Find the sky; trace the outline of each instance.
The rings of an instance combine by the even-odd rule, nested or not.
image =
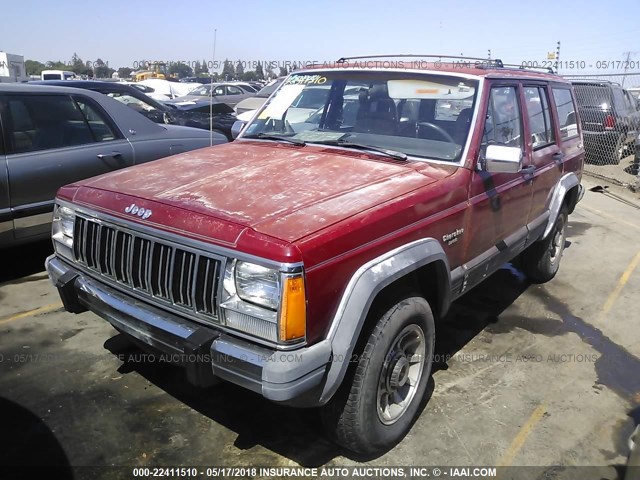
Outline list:
[[[3,3],[0,33],[0,50],[44,62],[51,60],[69,61],[75,52],[85,61],[105,60],[112,68],[135,65],[144,60],[183,61],[239,59],[250,65],[257,60],[284,63],[288,61],[329,62],[344,56],[390,53],[440,54],[486,57],[488,52],[507,63],[537,62],[542,64],[561,41],[560,62],[576,61],[576,68],[561,64],[560,72],[565,74],[622,73],[623,63],[607,66],[600,61],[622,62],[631,51],[627,73],[640,73],[640,38],[636,19],[638,0],[582,1],[541,0],[520,5],[513,1],[493,0],[406,1],[372,0],[361,2],[330,0],[307,2],[289,0],[269,1],[248,0],[230,1],[157,0],[153,2],[113,0],[97,3],[75,0],[38,1],[23,0]]]

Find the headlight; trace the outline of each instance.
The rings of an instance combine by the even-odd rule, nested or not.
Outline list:
[[[64,206],[57,206],[54,213],[52,224],[52,236],[53,240],[70,249],[73,247],[73,243],[75,219],[75,213],[71,208]]]
[[[275,342],[288,343],[304,340],[306,333],[306,300],[303,273],[291,274],[252,263],[230,259],[226,266],[223,283],[223,293],[221,307],[221,322],[227,326],[243,332]]]
[[[281,288],[280,281],[280,274],[278,271],[252,263],[239,261],[236,265],[235,274],[235,285],[238,296],[245,301],[266,307],[273,310],[277,310],[280,303]]]

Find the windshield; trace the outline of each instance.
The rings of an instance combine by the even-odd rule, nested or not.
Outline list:
[[[291,75],[246,129],[243,136],[280,136],[298,142],[368,146],[384,149],[412,156],[454,162],[460,159],[468,135],[477,89],[477,81],[461,77],[397,72],[347,71],[297,74]]]
[[[578,105],[583,106],[596,106],[606,108],[611,104],[610,88],[598,85],[578,84],[573,84]]]

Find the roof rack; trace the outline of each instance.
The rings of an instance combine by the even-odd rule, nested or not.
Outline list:
[[[523,71],[527,71],[536,72],[543,71],[550,74],[556,74],[552,67],[526,67],[522,65],[512,64],[503,64],[503,68],[507,69]]]
[[[417,54],[382,54],[380,55],[368,55],[364,56],[342,57],[336,61],[339,63],[345,63],[346,61],[360,59],[385,58],[430,58],[442,60],[443,59],[466,60],[472,60],[482,62],[494,63],[497,65],[503,63],[498,59],[490,59],[478,57],[455,56],[451,55]]]
[[[478,57],[457,56],[453,55],[415,54],[385,54],[381,55],[373,55],[346,57],[342,57],[335,63],[344,63],[350,60],[382,58],[426,58],[437,59],[441,62],[445,59],[457,61],[473,61],[477,62],[476,68],[487,69],[493,68],[504,69],[510,69],[522,71],[536,71],[543,70],[548,73],[555,74],[552,68],[544,67],[529,67],[525,68],[523,65],[509,64],[505,64],[499,59],[494,59]]]

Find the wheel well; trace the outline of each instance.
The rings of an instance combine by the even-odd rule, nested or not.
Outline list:
[[[448,282],[449,274],[443,261],[435,261],[410,272],[386,286],[377,294],[370,307],[365,324],[369,323],[372,318],[377,318],[380,314],[408,296],[420,296],[426,299],[429,304],[436,319],[445,314],[448,307],[448,291],[450,287]]]
[[[358,335],[354,350],[355,355],[351,358],[358,358],[379,318],[392,307],[403,299],[413,296],[420,296],[426,299],[430,306],[435,320],[440,318],[448,311],[450,295],[449,273],[444,261],[438,260],[414,270],[390,283],[377,293],[370,306],[364,323]],[[346,375],[353,375],[353,370]]]
[[[567,206],[568,214],[571,214],[574,210],[578,200],[579,186],[580,185],[576,185],[569,190],[565,195],[563,202],[563,204]]]

